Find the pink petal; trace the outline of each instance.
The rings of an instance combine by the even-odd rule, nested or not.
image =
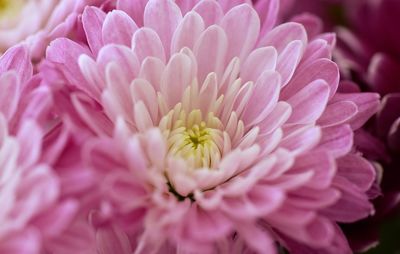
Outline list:
[[[86,95],[82,93],[76,93],[71,95],[71,100],[74,108],[82,121],[93,131],[98,135],[102,136],[109,134],[111,129],[112,129],[112,125],[109,119],[105,116],[103,112],[98,109],[96,104],[94,100],[90,98]]]
[[[260,129],[260,135],[265,134],[269,134],[273,131],[274,131],[285,123],[289,118],[292,112],[292,108],[291,108],[290,104],[280,101],[275,105],[275,107],[269,115],[257,125]]]
[[[330,89],[329,94],[330,99],[334,95],[338,86],[340,76],[339,71],[337,65],[333,62],[327,59],[319,59],[307,65],[301,65],[296,72],[291,80],[284,89],[282,93],[282,99],[286,99],[289,98],[300,91],[307,84],[318,79],[322,79],[328,84]]]
[[[264,120],[267,116],[273,109],[278,101],[281,83],[281,79],[280,75],[276,72],[269,71],[265,71],[260,77],[255,84],[254,90],[249,102],[246,106],[246,108],[242,116],[242,120],[245,122],[246,126],[251,126],[260,122]]]
[[[228,42],[227,37],[223,29],[216,25],[212,25],[203,32],[198,40],[195,45],[194,49],[194,53],[197,59],[198,67],[198,80],[200,84],[203,82],[207,75],[211,72],[215,72],[219,81],[222,77],[222,74],[226,66],[224,66],[226,57]]]
[[[332,181],[335,176],[337,171],[335,162],[334,158],[327,153],[323,152],[316,153],[312,152],[311,153],[303,154],[297,157],[295,163],[290,171],[290,174],[301,173],[301,172],[312,171],[313,175],[309,182],[307,184],[308,187],[318,189],[323,189],[327,188],[331,185]]]
[[[44,237],[53,237],[59,235],[66,229],[67,229],[71,222],[74,218],[78,209],[78,202],[70,200],[66,200],[58,205],[49,210],[49,211],[34,219],[33,224],[40,228],[42,233]]]
[[[21,91],[20,83],[18,77],[15,72],[8,72],[0,76],[0,91],[1,89],[0,98],[0,111],[8,121],[13,117],[17,110],[18,105]]]
[[[341,192],[334,188],[329,188],[321,189],[317,191],[311,188],[304,187],[290,193],[287,198],[287,202],[297,207],[308,209],[321,209],[333,204],[338,201],[341,196]]]
[[[303,49],[304,46],[302,42],[298,40],[289,43],[286,47],[279,55],[276,68],[279,73],[281,74],[282,78],[282,86],[284,86],[289,82],[293,75],[301,59],[304,48]]]
[[[104,44],[114,43],[117,44],[121,44],[126,46],[130,46],[133,34],[138,28],[134,21],[124,12],[119,10],[115,10],[109,13],[108,13],[104,21],[102,28],[102,39]]]
[[[144,11],[144,25],[155,30],[159,36],[162,42],[167,55],[168,56],[170,55],[171,41],[173,35],[179,23],[181,22],[182,16],[181,12],[179,8],[173,1],[169,0],[150,0],[147,4]]]
[[[96,234],[97,250],[99,254],[113,254],[117,253],[122,254],[129,254],[133,251],[128,237],[122,230],[115,227],[114,228],[110,227],[110,228],[99,229]]]
[[[129,83],[137,76],[140,67],[139,62],[136,56],[131,49],[125,46],[121,45],[110,44],[103,47],[100,51],[96,60],[98,64],[102,71],[106,72],[108,65],[112,62],[118,65],[118,71],[120,75],[118,79],[124,80],[124,82]]]
[[[157,33],[153,30],[146,27],[143,27],[136,31],[133,37],[132,42],[132,48],[140,62],[143,62],[146,57],[155,57],[159,59],[165,64],[166,59],[165,50],[160,38]]]
[[[221,26],[225,31],[227,36],[228,42],[228,51],[226,61],[229,63],[233,57],[239,57],[240,60],[243,61],[253,48],[257,40],[260,28],[260,22],[257,13],[250,5],[244,4],[237,6],[233,7],[221,20]]]
[[[301,152],[309,150],[319,143],[321,136],[321,132],[320,128],[316,127],[305,127],[303,128],[298,130],[285,137],[284,138],[281,143],[281,147],[285,148],[292,152],[297,153],[301,153]]]
[[[154,123],[157,119],[158,109],[157,103],[153,103],[157,101],[157,97],[156,92],[153,87],[147,80],[141,79],[135,79],[130,86],[131,95],[134,103],[141,101],[143,102],[146,108],[149,112]]]
[[[140,69],[138,77],[141,78],[145,79],[149,81],[156,91],[159,91],[160,89],[161,80],[162,74],[165,68],[165,64],[158,58],[152,57],[148,57],[142,62],[141,69]]]
[[[133,19],[138,26],[141,27],[143,26],[143,16],[146,4],[147,4],[148,0],[138,0],[134,1],[128,0],[118,0],[117,3],[117,9],[123,11],[133,18]]]
[[[276,27],[266,34],[265,34],[264,38],[260,39],[258,46],[271,46],[275,47],[279,54],[281,53],[287,45],[291,42],[295,40],[300,40],[305,46],[307,43],[307,35],[304,27],[300,24],[292,22],[288,22],[280,25]]]
[[[340,101],[344,100],[351,101],[357,105],[358,111],[356,115],[351,119],[350,123],[353,129],[357,129],[361,127],[371,116],[377,112],[379,105],[379,95],[375,93],[350,93],[342,94],[338,93],[331,101]]]
[[[172,38],[171,53],[175,53],[181,50],[182,48],[187,47],[193,49],[195,43],[198,39],[205,28],[204,23],[200,15],[195,12],[188,12],[178,26]]]
[[[306,86],[292,97],[286,101],[291,105],[293,110],[292,114],[287,123],[300,124],[314,123],[320,116],[323,112],[328,101],[329,91],[329,87],[325,81],[321,80],[316,80]]]
[[[346,223],[350,223],[365,218],[373,213],[373,205],[369,201],[367,195],[346,179],[338,176],[334,182],[334,186],[338,188],[342,193],[342,198],[334,205],[324,209],[323,214],[327,216],[331,219],[337,221]]]
[[[2,240],[2,244],[0,246],[0,253],[14,253],[35,254],[40,253],[41,248],[42,248],[41,244],[40,235],[38,231],[31,229],[26,230],[21,232],[22,233],[12,235],[7,238]]]
[[[354,184],[360,188],[361,190],[366,191],[370,188],[375,180],[376,172],[372,164],[360,156],[351,154],[345,156],[338,159],[338,175],[339,175],[347,179]]]
[[[256,82],[263,72],[270,70],[275,70],[276,65],[277,61],[277,54],[276,50],[272,47],[265,47],[263,48],[258,48],[251,52],[241,67],[240,76],[244,82],[251,81]]]
[[[99,51],[104,44],[102,34],[102,28],[106,15],[103,11],[96,7],[86,7],[82,15],[82,21],[88,43],[90,48],[94,55],[97,55]]]
[[[322,137],[319,145],[318,150],[328,151],[331,155],[337,158],[346,154],[350,151],[353,145],[353,133],[349,125],[340,125],[338,126],[330,127],[322,129]]]
[[[199,1],[197,5],[193,8],[193,11],[197,12],[202,18],[206,27],[208,27],[212,25],[213,24],[218,24],[223,15],[223,12],[219,3],[213,0],[202,0],[204,1]]]
[[[337,101],[339,102],[332,103],[327,106],[324,112],[318,120],[317,123],[322,126],[324,127],[328,127],[345,123],[347,122],[354,117],[357,113],[358,112],[356,104],[350,101]]]
[[[12,47],[5,52],[0,58],[0,74],[10,70],[14,70],[20,78],[20,82],[24,83],[28,81],[32,76],[33,72],[33,68],[28,48],[23,45],[19,45]]]
[[[302,58],[302,64],[307,65],[319,59],[324,58],[330,59],[331,57],[331,51],[330,47],[325,40],[319,39],[314,39],[316,40],[312,40],[307,46],[306,49]]]
[[[260,17],[262,26],[261,29],[261,36],[264,35],[270,31],[275,25],[279,12],[279,1],[271,0],[266,0],[264,1],[257,1],[255,5],[255,9],[256,9]]]
[[[19,154],[19,162],[21,167],[27,167],[31,166],[35,164],[39,158],[41,152],[42,144],[41,140],[43,136],[43,132],[37,124],[33,121],[28,120],[23,122],[21,127],[18,132],[17,137],[21,144]]]
[[[85,54],[91,57],[91,54],[87,48],[85,48],[73,41],[65,38],[60,38],[53,41],[47,49],[46,54],[47,59],[52,62],[59,64],[63,67],[62,69],[63,73],[67,79],[70,83],[76,86],[86,92],[86,83],[85,79],[81,73],[78,63],[79,55]]]
[[[86,90],[89,95],[95,99],[99,101],[100,99],[102,90],[105,88],[105,81],[103,76],[95,61],[90,57],[86,55],[81,55],[78,60],[78,63],[82,74],[86,80],[87,82],[87,88]]]
[[[246,243],[250,248],[258,253],[276,253],[276,249],[275,242],[266,229],[262,229],[258,226],[254,224],[247,223],[245,224],[240,224],[236,225],[236,229],[237,229],[240,236],[244,239]]]
[[[169,107],[174,107],[177,103],[181,101],[182,96],[187,86],[191,85],[195,75],[192,69],[192,63],[189,57],[182,53],[178,53],[173,55],[170,60],[163,73],[162,78],[160,90],[165,97],[166,101]]]

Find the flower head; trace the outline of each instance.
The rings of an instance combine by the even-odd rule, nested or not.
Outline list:
[[[84,146],[84,161],[97,172],[99,204],[91,212],[91,221],[97,230],[99,253],[138,253],[173,252],[229,253],[250,250],[262,253],[274,253],[276,242],[294,251],[315,249],[335,253],[349,253],[350,249],[336,222],[353,222],[374,212],[366,194],[375,179],[374,168],[353,149],[353,130],[357,129],[376,111],[379,96],[369,93],[338,93],[339,71],[330,58],[334,37],[330,34],[323,34],[309,40],[304,27],[297,23],[285,23],[275,27],[277,1],[269,1],[270,16],[260,16],[251,4],[234,4],[230,1],[200,1],[188,4],[166,0],[141,1],[144,12],[128,12],[138,7],[139,2],[119,1],[116,10],[106,13],[96,7],[87,7],[82,16],[82,25],[86,35],[87,46],[64,38],[53,41],[47,51],[47,62],[42,67],[42,73],[61,77],[72,92],[67,96],[73,109],[66,112],[96,136]]]

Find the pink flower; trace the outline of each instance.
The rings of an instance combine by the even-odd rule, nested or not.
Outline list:
[[[67,36],[76,24],[77,16],[82,13],[84,7],[88,4],[95,4],[105,2],[101,0],[80,0],[76,1],[62,0],[3,0],[0,7],[0,52],[2,53],[14,45],[22,41],[27,41],[32,51],[32,57],[38,60],[43,57],[45,49],[50,41],[61,36]]]
[[[87,213],[82,216],[79,212],[83,211],[84,201],[77,198],[83,191],[87,191],[91,183],[87,181],[88,171],[81,167],[73,168],[78,165],[71,157],[78,158],[69,150],[76,149],[77,140],[72,137],[65,121],[64,126],[56,125],[58,120],[52,118],[50,112],[53,101],[49,89],[45,86],[41,86],[41,78],[37,75],[32,76],[33,68],[28,48],[24,45],[19,45],[8,50],[0,59],[0,85],[2,90],[0,102],[0,198],[1,202],[0,221],[0,253],[32,254],[53,253],[63,254],[78,253],[96,253],[93,246],[94,240],[94,232],[85,221]]]
[[[87,7],[82,16],[82,26],[86,35],[87,45],[63,38],[53,41],[47,51],[47,61],[42,67],[42,76],[60,98],[64,98],[58,114],[91,131],[94,137],[83,145],[82,159],[96,174],[98,204],[92,207],[90,220],[96,231],[98,253],[242,253],[248,251],[275,254],[277,242],[295,253],[352,253],[337,223],[350,223],[374,213],[366,193],[375,179],[375,169],[353,147],[353,134],[378,108],[378,95],[370,93],[338,93],[339,71],[330,58],[335,35],[322,34],[309,39],[303,26],[292,22],[275,26],[275,18],[278,11],[276,1],[267,1],[268,5],[258,7],[259,13],[267,9],[269,15],[260,16],[251,5],[242,1],[195,1],[175,3],[169,0],[125,1],[117,1],[116,10],[106,13],[95,7]]]

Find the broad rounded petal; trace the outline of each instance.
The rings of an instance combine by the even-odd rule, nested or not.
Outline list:
[[[319,17],[309,13],[305,13],[303,14],[297,15],[291,19],[291,21],[299,23],[303,25],[307,32],[309,38],[314,38],[321,33],[323,29],[323,25],[322,21]]]
[[[187,47],[193,49],[195,43],[198,39],[203,31],[204,31],[205,27],[204,23],[200,15],[195,12],[188,12],[178,26],[172,38],[171,53],[179,52],[182,48]]]
[[[96,234],[97,250],[100,254],[113,254],[111,253],[129,254],[134,250],[132,250],[128,236],[121,229],[113,228],[106,228],[104,229],[99,229]]]
[[[125,12],[131,17],[132,17],[135,22],[139,27],[143,27],[143,15],[145,7],[148,1],[149,0],[137,0],[133,1],[129,0],[117,0],[117,9]]]
[[[260,22],[257,13],[250,5],[244,4],[237,6],[233,7],[223,18],[221,21],[221,26],[225,31],[227,36],[228,42],[228,51],[226,61],[230,62],[233,57],[237,57],[243,61],[248,54],[253,48],[257,40],[260,28]]]
[[[108,13],[104,21],[102,28],[102,39],[104,44],[114,43],[121,44],[126,46],[130,46],[132,37],[134,33],[138,28],[134,21],[123,11],[114,10],[110,13]]]
[[[379,95],[375,93],[347,93],[343,94],[337,93],[331,101],[340,101],[345,100],[353,102],[357,105],[357,113],[349,122],[353,129],[357,129],[361,127],[371,116],[377,112],[379,105]]]
[[[297,41],[290,42],[286,47],[279,55],[276,68],[279,73],[281,74],[282,78],[282,86],[284,86],[289,82],[293,75],[301,59],[302,54],[303,52],[303,48],[304,46],[302,42],[298,40],[295,40]]]
[[[153,30],[146,27],[143,27],[136,31],[132,39],[132,48],[137,57],[143,64],[143,60],[148,57],[154,57],[160,59],[165,64],[166,58],[164,47],[157,33]]]
[[[0,96],[0,111],[8,121],[12,118],[16,112],[19,101],[21,89],[19,80],[15,72],[8,72],[0,76],[0,87],[1,91]]]
[[[335,230],[333,222],[326,218],[321,216],[319,216],[303,227],[300,227],[280,226],[279,229],[282,232],[296,240],[307,244],[314,247],[324,247],[330,244],[333,239]]]
[[[259,48],[251,52],[241,67],[240,76],[244,82],[251,81],[257,81],[261,74],[266,71],[271,70],[275,70],[277,62],[277,53],[274,47],[264,47],[263,48]]]
[[[19,159],[21,167],[27,167],[31,166],[35,164],[39,158],[42,148],[42,144],[41,140],[43,136],[43,132],[40,128],[36,123],[37,122],[26,120],[28,121],[23,122],[22,126],[18,132],[17,136],[21,143],[19,154]]]
[[[338,125],[340,126],[335,126],[322,129],[322,137],[319,145],[318,150],[328,151],[330,154],[336,158],[344,155],[348,153],[351,149],[353,145],[353,133],[349,125]]]
[[[157,91],[161,90],[160,89],[161,80],[162,74],[165,68],[165,64],[159,59],[154,57],[146,57],[142,63],[140,71],[138,77],[141,78],[148,80],[152,85],[155,89]]]
[[[293,109],[292,115],[286,123],[298,124],[302,124],[313,123],[320,117],[324,110],[328,101],[329,91],[329,87],[324,80],[316,80],[306,86],[287,101],[291,105]]]
[[[147,4],[145,8],[144,15],[144,25],[155,30],[160,37],[167,55],[168,57],[170,52],[171,44],[171,39],[180,21],[181,23],[182,16],[181,12],[179,8],[173,1],[169,0],[150,0]]]
[[[372,164],[365,159],[357,155],[349,154],[345,156],[338,159],[338,175],[342,176],[349,180],[354,184],[358,186],[361,190],[366,191],[370,188],[375,180],[376,172]]]
[[[327,105],[326,109],[318,120],[317,123],[323,127],[328,127],[345,123],[349,121],[351,119],[358,113],[358,109],[356,104],[350,101],[338,101]]]
[[[103,42],[102,31],[103,24],[106,17],[106,15],[103,11],[96,7],[86,7],[83,13],[82,18],[83,27],[85,31],[86,37],[88,41],[89,46],[94,55],[97,55],[99,51],[104,44]]]
[[[223,29],[216,25],[212,25],[205,30],[201,35],[194,47],[194,53],[197,59],[198,67],[198,80],[200,84],[203,82],[207,75],[211,72],[215,72],[219,81],[222,77],[222,74],[225,68],[225,62],[228,44],[228,40],[226,35]]]
[[[313,176],[307,184],[308,187],[318,189],[323,189],[328,188],[331,184],[337,172],[336,164],[334,158],[328,154],[328,152],[313,152],[305,154],[298,156],[294,165],[290,171],[290,173],[299,173],[307,171],[313,171]]]
[[[338,201],[341,197],[341,192],[334,188],[328,188],[320,189],[317,191],[313,188],[303,187],[289,194],[286,202],[291,204],[297,207],[307,209],[320,209],[325,208],[333,204]]]
[[[184,54],[179,53],[172,56],[163,73],[162,77],[160,90],[162,94],[166,96],[166,101],[169,106],[173,107],[180,101],[185,90],[192,82],[194,78],[194,74],[192,68],[192,63],[190,58]]]
[[[302,58],[302,64],[306,65],[311,63],[321,58],[325,58],[330,59],[331,57],[331,49],[327,42],[325,40],[319,39],[315,39],[310,42],[307,46]]]
[[[278,101],[281,83],[281,78],[279,73],[275,72],[265,71],[257,81],[254,88],[253,93],[249,101],[243,114],[242,119],[248,127],[254,124],[257,124],[265,119],[275,106]]]
[[[281,147],[285,148],[294,153],[301,153],[301,152],[309,150],[314,147],[318,144],[321,138],[321,129],[317,127],[308,128],[306,127],[301,129],[300,129],[283,138],[283,139],[280,145]]]
[[[261,27],[261,33],[259,34],[263,35],[269,32],[275,25],[279,12],[279,1],[273,0],[267,0],[263,1],[257,1],[255,5],[255,9],[256,9],[260,16],[262,26]]]
[[[205,211],[200,207],[194,204],[191,208],[186,217],[185,226],[187,231],[190,236],[197,240],[212,240],[217,239],[223,237],[230,231],[232,227],[232,223],[225,215],[220,212],[216,211]]]
[[[136,56],[131,49],[123,45],[109,44],[101,49],[99,53],[97,58],[97,62],[102,71],[106,73],[107,68],[110,63],[113,63],[118,65],[120,75],[119,79],[124,79],[126,83],[130,83],[137,75],[140,67],[139,62]]]
[[[137,128],[140,132],[144,132],[150,128],[154,126],[150,113],[147,108],[143,101],[140,101],[134,104],[134,114],[135,124]]]
[[[67,229],[69,225],[72,221],[78,210],[78,202],[71,200],[67,200],[52,208],[50,211],[43,214],[38,217],[34,220],[33,224],[37,225],[41,230],[41,233],[46,237],[51,237],[55,235],[61,234],[63,231]]]
[[[329,217],[330,219],[335,220],[340,222],[349,223],[365,218],[370,215],[374,212],[372,203],[371,205],[366,194],[360,191],[360,189],[346,179],[342,177],[338,176],[334,181],[333,187],[334,186],[339,189],[342,193],[342,197],[338,202],[331,206],[323,210],[323,214]]]
[[[267,232],[267,231],[261,229],[256,225],[249,224],[243,225],[245,224],[240,224],[236,227],[238,231],[240,236],[244,239],[248,246],[253,250],[259,253],[275,253],[276,251],[275,241],[273,239]]]
[[[193,8],[193,12],[194,11],[200,14],[200,15],[204,21],[205,27],[207,27],[213,24],[218,24],[223,16],[223,12],[219,3],[213,0],[202,0],[204,1],[199,1],[197,5]]]
[[[310,64],[304,65],[298,68],[296,72],[293,77],[282,92],[282,99],[286,99],[289,98],[300,91],[304,86],[313,81],[320,79],[324,80],[329,86],[329,97],[331,98],[335,93],[337,89],[339,82],[339,78],[340,78],[338,66],[333,62],[327,59],[322,58],[315,61]]]
[[[264,38],[259,41],[259,46],[271,46],[275,47],[280,54],[288,44],[294,40],[298,40],[302,42],[304,46],[307,44],[307,36],[305,28],[300,24],[292,22],[288,22],[283,24],[276,27],[266,34]]]
[[[28,81],[32,77],[33,71],[33,66],[30,57],[29,51],[27,47],[23,45],[19,45],[12,47],[5,52],[0,58],[0,75],[9,70],[14,70],[20,78],[20,82],[24,83]]]
[[[80,68],[78,64],[78,60],[81,55],[85,54],[91,56],[91,52],[86,48],[71,40],[64,38],[60,38],[55,40],[51,43],[47,49],[46,54],[47,59],[54,63],[62,65],[63,67],[62,71],[65,76],[70,83],[85,91],[85,79],[81,73]]]
[[[90,57],[86,55],[81,55],[78,60],[79,66],[82,73],[86,80],[88,85],[86,90],[90,96],[91,95],[94,98],[99,101],[101,96],[101,92],[105,87],[105,82],[104,77],[98,67],[96,62]]]
[[[157,117],[158,109],[157,104],[153,103],[157,101],[157,97],[156,92],[153,87],[147,80],[141,79],[135,79],[132,83],[130,87],[131,95],[133,99],[133,102],[136,103],[140,101],[142,101],[146,107],[149,111],[150,114],[153,121],[156,121]]]
[[[71,101],[77,113],[82,121],[99,136],[103,136],[109,134],[111,129],[112,129],[112,125],[110,121],[104,114],[104,113],[97,108],[93,99],[89,98],[84,94],[81,93],[71,94]]]
[[[260,134],[269,134],[273,131],[282,126],[289,118],[292,112],[292,108],[289,104],[285,102],[279,101],[275,106],[271,113],[261,122],[257,125],[260,129]]]

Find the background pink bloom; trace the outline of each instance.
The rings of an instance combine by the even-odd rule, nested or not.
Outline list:
[[[250,4],[228,1],[184,1],[175,3],[167,0],[133,1],[117,1],[115,10],[86,7],[82,15],[82,26],[86,40],[56,39],[47,50],[46,62],[41,66],[41,74],[61,105],[57,106],[57,113],[64,126],[70,126],[74,137],[85,140],[77,156],[94,173],[93,177],[98,184],[89,192],[92,196],[90,221],[96,231],[98,253],[162,253],[191,252],[210,253],[275,252],[277,242],[295,253],[352,253],[337,223],[351,223],[374,213],[368,194],[375,180],[375,168],[353,148],[353,132],[362,126],[378,108],[378,95],[370,93],[338,93],[339,69],[330,59],[335,37],[331,34],[308,35],[303,25],[293,22],[275,25],[278,9],[275,0],[256,5],[258,12],[269,14],[261,17]]]
[[[41,78],[37,75],[32,75],[33,69],[29,52],[27,45],[20,45],[9,49],[0,59],[0,83],[2,90],[0,108],[0,127],[1,131],[0,146],[0,195],[2,202],[2,209],[0,213],[0,253],[38,253],[95,253],[94,240],[94,233],[86,221],[87,213],[82,215],[77,211],[84,211],[85,200],[78,198],[82,191],[87,191],[91,183],[87,181],[88,171],[76,164],[77,157],[73,152],[80,140],[72,137],[65,121],[64,126],[60,127],[58,120],[52,113],[53,100],[49,89],[41,84]],[[81,137],[83,132],[79,132]]]
[[[338,47],[334,52],[334,57],[339,65],[343,79],[356,81],[359,85],[347,83],[343,91],[372,91],[380,93],[383,98],[378,114],[364,129],[357,132],[355,138],[356,145],[359,149],[368,159],[378,162],[383,173],[381,178],[381,182],[383,195],[376,199],[377,213],[373,219],[359,223],[359,228],[348,228],[352,233],[353,244],[355,249],[365,249],[377,244],[379,226],[398,212],[399,208],[399,196],[400,190],[397,180],[400,176],[398,170],[400,163],[398,159],[399,149],[399,99],[400,76],[399,71],[399,47],[400,37],[394,25],[400,21],[398,14],[400,10],[400,2],[391,0],[379,1],[370,0],[337,1],[331,4],[326,4],[327,0],[313,1],[301,0],[293,4],[287,16],[290,20],[295,13],[300,15],[293,19],[301,19],[311,24],[311,15],[299,13],[303,11],[318,15],[324,22],[324,30],[334,30],[338,31]],[[320,30],[323,24],[319,22]]]

